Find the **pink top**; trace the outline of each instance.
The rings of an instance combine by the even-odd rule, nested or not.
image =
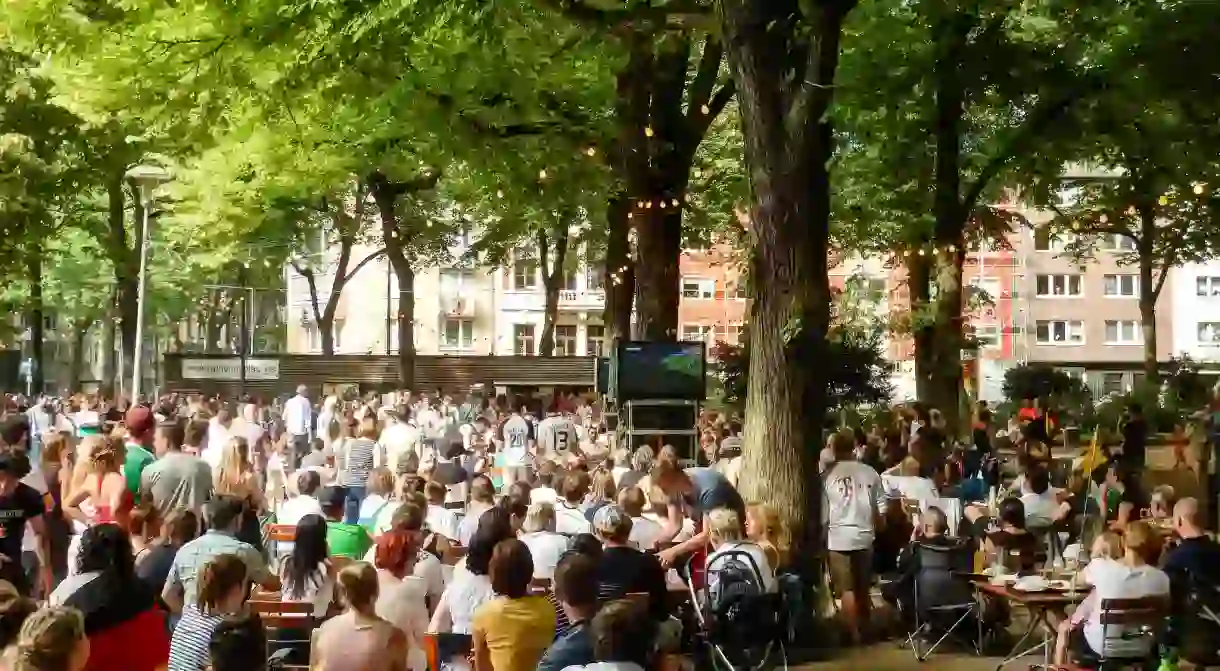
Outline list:
[[[350,610],[325,622],[318,631],[317,646],[319,659],[315,661],[316,667],[328,671],[390,671],[401,667],[403,660],[398,658],[396,666],[391,655],[385,654],[390,647],[392,635],[397,631],[394,626],[381,619],[373,620],[362,618],[358,621],[355,614]]]

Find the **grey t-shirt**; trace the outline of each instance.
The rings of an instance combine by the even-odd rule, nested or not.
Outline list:
[[[684,470],[692,481],[693,489],[688,502],[692,508],[692,519],[697,520],[715,508],[729,508],[735,510],[742,517],[740,521],[744,526],[744,502],[739,493],[722,474],[711,468],[696,467]]]
[[[211,497],[213,490],[213,481],[211,467],[201,458],[181,452],[171,452],[147,466],[142,472],[141,481],[141,491],[150,491],[154,504],[163,517],[176,509],[187,508],[199,511]]]

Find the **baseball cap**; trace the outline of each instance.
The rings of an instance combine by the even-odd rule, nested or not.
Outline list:
[[[125,425],[129,433],[133,436],[143,436],[155,429],[156,419],[151,409],[144,406],[135,406],[128,410],[125,417]]]
[[[607,504],[598,509],[593,518],[592,525],[595,532],[602,536],[617,536],[630,531],[631,519],[620,507],[614,504]]]

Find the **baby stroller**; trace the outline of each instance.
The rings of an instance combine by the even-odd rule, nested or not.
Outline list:
[[[760,571],[753,557],[744,550],[737,549],[719,553],[706,567],[704,579],[699,581],[694,574],[698,571],[697,560],[686,562],[683,571],[692,605],[689,625],[693,628],[695,668],[722,671],[761,671],[778,667],[788,669],[787,655],[784,643],[787,633],[787,621],[785,605],[779,593],[767,591]]]

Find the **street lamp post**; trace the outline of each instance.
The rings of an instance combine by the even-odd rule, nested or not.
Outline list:
[[[142,363],[147,277],[147,268],[150,234],[150,210],[154,201],[154,192],[157,186],[171,178],[169,173],[163,168],[153,165],[138,165],[127,171],[125,177],[139,188],[142,207],[142,222],[137,297],[137,310],[131,391],[129,401],[134,404],[140,396],[143,371]]]

